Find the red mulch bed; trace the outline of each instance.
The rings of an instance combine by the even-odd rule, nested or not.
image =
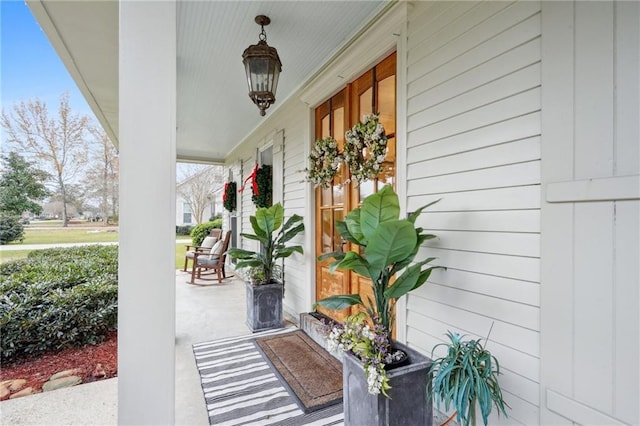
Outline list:
[[[67,349],[59,352],[46,354],[22,360],[3,366],[0,370],[0,381],[12,379],[27,379],[25,387],[33,387],[37,392],[41,391],[43,383],[47,381],[53,374],[62,371],[76,368],[81,370],[81,374],[77,374],[82,378],[84,383],[111,378],[117,376],[117,331],[109,332],[107,340],[97,345],[88,345],[84,347]],[[101,367],[106,373],[104,377],[94,377],[94,371],[96,374]]]

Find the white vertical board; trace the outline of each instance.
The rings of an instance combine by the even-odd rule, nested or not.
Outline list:
[[[637,2],[543,2],[542,89],[542,154],[541,319],[541,424],[640,424],[639,336],[640,332],[639,297],[640,216],[637,186],[640,176],[638,157],[639,73],[640,8]]]
[[[616,2],[615,15],[616,25],[614,29],[616,60],[615,73],[614,77],[617,85],[626,89],[617,91],[615,95],[616,107],[616,113],[614,119],[614,151],[615,157],[614,172],[616,176],[621,176],[637,174],[640,167],[640,122],[638,115],[640,99],[638,95],[640,91],[640,37],[632,35],[640,26],[640,2]]]
[[[238,204],[240,205],[238,223],[240,233],[254,233],[250,223],[250,216],[254,214],[256,209],[252,199],[252,181],[250,178],[256,164],[256,151],[254,150],[242,159],[241,174],[241,178],[238,184],[238,191],[242,190],[238,195]],[[239,242],[239,247],[249,250],[257,250],[259,246],[258,242],[242,238]]]
[[[422,215],[419,224],[439,236],[420,250],[419,257],[437,256],[436,264],[447,266],[447,271],[437,271],[427,285],[409,296],[406,306],[407,328],[398,334],[406,336],[409,343],[428,353],[435,342],[442,342],[447,329],[483,338],[495,322],[495,333],[489,346],[498,356],[506,377],[502,384],[510,409],[508,423],[537,423],[539,403],[539,316],[540,100],[541,96],[540,29],[540,4],[536,2],[484,2],[446,3],[416,2],[409,15],[408,36],[407,87],[407,163],[404,170],[407,212],[436,199],[443,199]],[[494,413],[491,423],[499,421]]]
[[[613,238],[616,250],[613,268],[615,283],[613,290],[614,322],[612,328],[614,332],[614,346],[612,350],[614,359],[613,384],[613,394],[617,396],[614,402],[617,415],[630,423],[638,423],[638,395],[640,395],[640,366],[638,360],[640,352],[640,334],[637,327],[640,322],[640,310],[638,304],[640,297],[640,261],[640,245],[637,238],[640,233],[640,201],[625,201],[615,203],[614,210],[615,218]]]
[[[284,130],[279,130],[274,136],[272,145],[273,163],[272,175],[273,179],[272,192],[272,203],[274,204],[279,203],[284,204],[283,194],[284,180]]]
[[[309,108],[294,98],[289,100],[279,108],[252,134],[229,155],[226,160],[227,168],[237,164],[242,164],[238,179],[239,188],[251,173],[255,164],[256,152],[267,143],[273,145],[273,189],[274,203],[280,201],[284,205],[286,218],[294,214],[304,217],[306,229],[313,229],[313,222],[309,222],[309,210],[306,206],[305,193],[306,186],[302,181],[303,177],[301,171],[304,167],[304,141],[308,140]],[[305,251],[304,255],[295,254],[285,260],[285,277],[286,285],[284,305],[285,312],[295,319],[300,312],[308,311],[311,304],[308,300],[310,287],[308,273],[311,268],[308,266],[310,239],[308,240],[309,230],[293,241],[303,245]],[[248,182],[243,194],[238,194],[238,222],[242,232],[252,232],[249,220],[249,216],[255,213],[255,207],[251,199],[251,186]],[[254,241],[242,239],[240,246],[255,250]]]
[[[176,122],[176,1],[161,2],[124,2],[120,4],[119,49],[120,232],[119,237],[118,294],[118,423],[125,425],[172,424],[175,420],[175,292]]]
[[[613,232],[613,203],[591,203],[575,205],[573,224],[575,230],[574,239],[573,257],[576,267],[574,272],[573,293],[574,316],[573,321],[573,372],[575,399],[604,412],[612,412],[613,405],[612,400],[613,394],[612,381],[613,365],[610,361],[613,357],[613,294],[612,290]]]

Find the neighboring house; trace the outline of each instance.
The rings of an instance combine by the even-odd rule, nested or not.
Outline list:
[[[201,209],[201,222],[206,222],[212,217],[222,213],[222,191],[223,187],[222,182],[217,181],[209,183],[209,178],[201,177],[208,172],[210,168],[206,168],[196,175],[187,178],[177,184],[176,191],[176,226],[191,225],[198,225],[197,211]]]
[[[274,168],[274,200],[283,202],[287,216],[296,213],[305,216],[304,254],[286,260],[286,312],[293,316],[308,310],[318,297],[338,291],[362,291],[358,277],[331,276],[315,257],[334,243],[331,225],[384,180],[395,184],[405,214],[434,199],[442,199],[420,218],[420,224],[440,237],[424,246],[421,256],[435,256],[448,270],[434,273],[429,283],[398,303],[397,338],[427,354],[448,329],[483,338],[493,324],[489,349],[501,360],[503,393],[510,407],[508,424],[640,424],[640,308],[638,260],[640,256],[640,2],[295,2],[121,2],[119,10],[105,1],[74,4],[35,1],[28,3],[113,140],[120,144],[121,172],[120,253],[119,362],[119,421],[126,423],[162,423],[173,422],[174,264],[158,265],[158,257],[172,259],[175,177],[171,172],[176,158],[202,158],[225,165],[229,178],[241,185],[256,163],[270,161]],[[336,186],[320,193],[302,180],[313,139],[332,133],[336,138],[370,109],[380,111],[393,138],[390,171],[382,180],[357,188]],[[234,21],[233,16],[251,17],[270,10],[269,43],[278,48],[284,62],[276,105],[261,120],[240,83],[245,74],[237,62],[243,48],[258,39],[255,23]],[[245,232],[254,209],[247,191],[238,197],[237,232]],[[152,245],[153,272],[142,268],[139,247]],[[170,372],[140,380],[140,371]],[[118,58],[120,72],[103,73]],[[78,21],[97,25],[73,26]]]
[[[184,200],[178,193],[176,196],[176,225],[196,225],[189,203]],[[223,213],[223,208],[221,196],[222,196],[222,188],[220,187],[213,192],[213,199],[210,204],[207,205],[203,215],[203,221],[207,221],[211,218]]]

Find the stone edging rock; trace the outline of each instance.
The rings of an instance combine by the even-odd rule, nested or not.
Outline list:
[[[83,382],[82,377],[82,369],[69,369],[53,374],[48,381],[43,384],[42,391],[49,391],[66,387],[74,386]],[[27,380],[21,378],[7,380],[0,382],[0,400],[12,399],[37,393],[40,392],[32,387],[25,387]]]

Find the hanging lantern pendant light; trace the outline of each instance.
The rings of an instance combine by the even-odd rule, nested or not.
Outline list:
[[[259,42],[254,45],[250,45],[244,52],[242,56],[246,74],[249,91],[249,96],[253,102],[257,105],[260,110],[260,115],[264,116],[266,111],[271,105],[275,103],[275,97],[279,76],[282,66],[277,50],[273,47],[268,46],[266,34],[264,30],[264,26],[269,25],[271,19],[266,16],[260,15],[255,18],[256,23],[261,26],[261,32],[259,36]]]

